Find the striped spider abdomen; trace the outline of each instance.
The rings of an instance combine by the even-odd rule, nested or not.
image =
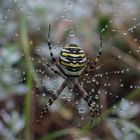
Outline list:
[[[60,53],[59,58],[59,64],[57,63],[58,61],[53,57],[52,46],[50,37],[50,33],[51,25],[49,25],[48,40],[48,45],[50,52],[50,56],[53,64],[55,64],[58,69],[58,70],[53,69],[47,62],[47,66],[55,73],[64,78],[64,80],[60,87],[54,91],[45,106],[44,106],[42,111],[41,114],[37,120],[37,123],[39,123],[47,113],[49,109],[49,108],[58,97],[64,89],[66,87],[71,90],[72,92],[74,87],[78,89],[82,96],[89,106],[90,112],[91,117],[94,118],[95,113],[96,114],[100,116],[99,111],[97,108],[95,101],[92,99],[90,94],[88,94],[80,84],[78,80],[78,77],[82,75],[86,75],[91,73],[93,69],[96,65],[102,53],[102,39],[100,34],[100,46],[101,48],[97,55],[92,63],[87,62],[87,60],[86,56],[84,52],[78,45],[74,44],[69,44],[64,46]],[[92,124],[93,120],[92,118],[90,125]],[[92,66],[89,65],[92,64]],[[85,68],[86,66],[86,70]]]
[[[67,44],[69,45],[65,45],[61,51],[60,54],[59,58],[59,62],[63,72],[66,76],[73,77],[77,77],[81,75],[86,65],[87,60],[84,52],[80,47],[75,44]]]

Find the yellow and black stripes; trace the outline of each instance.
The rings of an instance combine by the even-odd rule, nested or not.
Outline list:
[[[63,71],[65,75],[70,76],[80,76],[81,72],[82,74],[83,69],[85,66],[86,62],[86,58],[83,50],[78,46],[74,44],[70,44],[65,46],[63,46],[65,47],[61,50],[59,58],[59,62]]]

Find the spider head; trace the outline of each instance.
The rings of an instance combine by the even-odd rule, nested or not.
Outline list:
[[[86,63],[86,57],[84,52],[80,47],[75,44],[67,44],[69,45],[65,45],[61,51],[60,54],[59,58],[59,62],[63,72],[66,76],[73,77],[77,77],[81,75],[85,67]]]

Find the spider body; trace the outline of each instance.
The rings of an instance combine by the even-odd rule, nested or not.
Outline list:
[[[88,105],[90,110],[90,114],[93,119],[95,115],[95,114],[99,115],[99,111],[95,102],[91,95],[87,93],[78,81],[79,76],[83,75],[87,76],[93,69],[96,65],[102,53],[102,44],[101,35],[100,38],[100,45],[101,49],[93,62],[89,63],[89,60],[87,63],[87,59],[84,52],[80,47],[75,44],[69,44],[64,46],[61,51],[59,57],[59,62],[53,57],[52,46],[50,39],[50,33],[51,25],[49,26],[48,39],[48,46],[50,51],[50,55],[52,62],[52,64],[55,64],[58,68],[58,70],[53,69],[50,64],[47,63],[47,66],[55,73],[62,77],[64,80],[60,87],[54,91],[45,106],[44,106],[40,116],[37,120],[37,123],[41,121],[41,120],[47,113],[49,109],[49,108],[58,97],[66,86],[70,89],[73,89],[74,87],[78,89],[82,96],[84,98]],[[91,125],[93,120],[92,118]],[[90,65],[91,64],[93,65]]]
[[[59,63],[62,70],[64,74],[65,75],[69,77],[77,77],[81,75],[86,65],[86,57],[84,52],[80,47],[75,44],[68,44],[70,45],[65,45],[63,49],[61,50],[59,58]]]

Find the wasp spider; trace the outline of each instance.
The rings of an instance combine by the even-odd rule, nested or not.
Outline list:
[[[96,65],[102,53],[102,40],[100,35],[100,50],[93,63],[88,61],[84,52],[78,45],[74,44],[69,44],[64,46],[60,53],[59,57],[59,61],[56,60],[53,55],[52,49],[52,45],[50,39],[50,35],[51,25],[49,25],[48,40],[48,45],[50,52],[50,56],[53,64],[54,64],[58,67],[58,71],[54,70],[48,63],[47,65],[53,72],[63,77],[64,79],[64,80],[61,86],[56,90],[54,92],[50,98],[49,97],[48,103],[44,106],[42,111],[38,119],[37,118],[37,123],[41,121],[46,114],[47,114],[49,106],[51,106],[53,103],[58,97],[66,86],[69,88],[77,88],[84,98],[88,105],[90,110],[90,114],[92,118],[91,124],[96,113],[99,117],[99,112],[96,104],[92,97],[87,93],[79,83],[78,80],[79,77],[84,74],[87,75],[91,72]]]

